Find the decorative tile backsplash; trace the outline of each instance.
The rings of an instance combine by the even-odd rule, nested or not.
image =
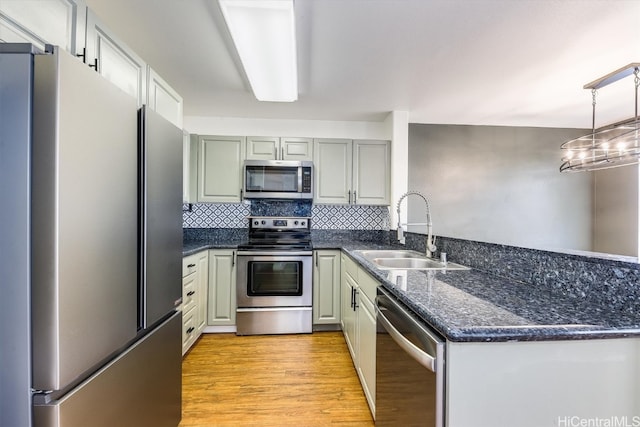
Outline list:
[[[259,216],[312,216],[311,224],[313,229],[354,230],[389,230],[390,225],[389,208],[384,206],[336,205],[314,205],[309,201],[277,201],[253,200],[250,205],[241,203],[221,204],[192,204],[192,210],[188,212],[188,205],[184,205],[183,222],[183,228],[247,228],[246,217],[250,215]]]
[[[334,205],[314,205],[312,208],[312,228],[317,229],[363,230],[389,230],[390,226],[389,208],[385,206]]]
[[[183,228],[247,228],[248,225],[246,217],[250,215],[250,205],[240,203],[218,204],[201,203],[199,204],[192,204],[192,211],[187,211],[188,205],[183,205]]]

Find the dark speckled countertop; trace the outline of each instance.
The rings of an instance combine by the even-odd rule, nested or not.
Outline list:
[[[504,278],[475,269],[459,271],[380,270],[371,262],[358,254],[357,250],[370,249],[387,249],[395,246],[367,241],[335,238],[321,239],[313,238],[313,249],[342,249],[365,270],[381,282],[382,286],[413,311],[416,315],[450,341],[466,342],[537,341],[640,337],[640,313],[620,312],[586,299],[563,297],[546,289],[512,279]],[[185,242],[184,251],[185,256],[207,248],[234,248],[240,241],[228,241],[222,242]]]

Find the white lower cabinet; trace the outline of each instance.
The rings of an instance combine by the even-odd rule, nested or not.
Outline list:
[[[371,412],[375,419],[376,332],[375,299],[376,295],[377,281],[371,277],[346,255],[341,254],[341,276],[342,296],[341,309],[342,315],[341,322],[344,336]]]
[[[182,283],[183,287],[182,304],[183,322],[182,345],[182,354],[184,355],[195,342],[202,333],[206,322],[207,292],[208,284],[208,251],[203,251],[183,258],[183,276]]]
[[[209,250],[209,283],[207,324],[210,326],[232,326],[236,324],[236,250],[221,249],[221,250]]]
[[[339,324],[341,316],[340,297],[340,291],[341,271],[340,267],[341,253],[339,250],[315,250],[314,255],[313,284],[313,324]]]

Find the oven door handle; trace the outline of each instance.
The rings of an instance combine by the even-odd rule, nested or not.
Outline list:
[[[237,255],[240,257],[243,256],[312,256],[312,251],[275,251],[255,250],[250,251],[238,251]]]
[[[245,312],[269,312],[292,311],[311,311],[313,307],[305,306],[300,306],[298,307],[266,307],[246,308],[242,308],[238,307],[236,311],[240,313]]]

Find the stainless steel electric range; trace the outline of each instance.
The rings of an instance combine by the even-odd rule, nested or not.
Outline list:
[[[249,217],[249,240],[247,244],[238,246],[237,259],[237,315],[236,319],[238,335],[307,333],[312,333],[312,251],[310,231],[310,217]]]

